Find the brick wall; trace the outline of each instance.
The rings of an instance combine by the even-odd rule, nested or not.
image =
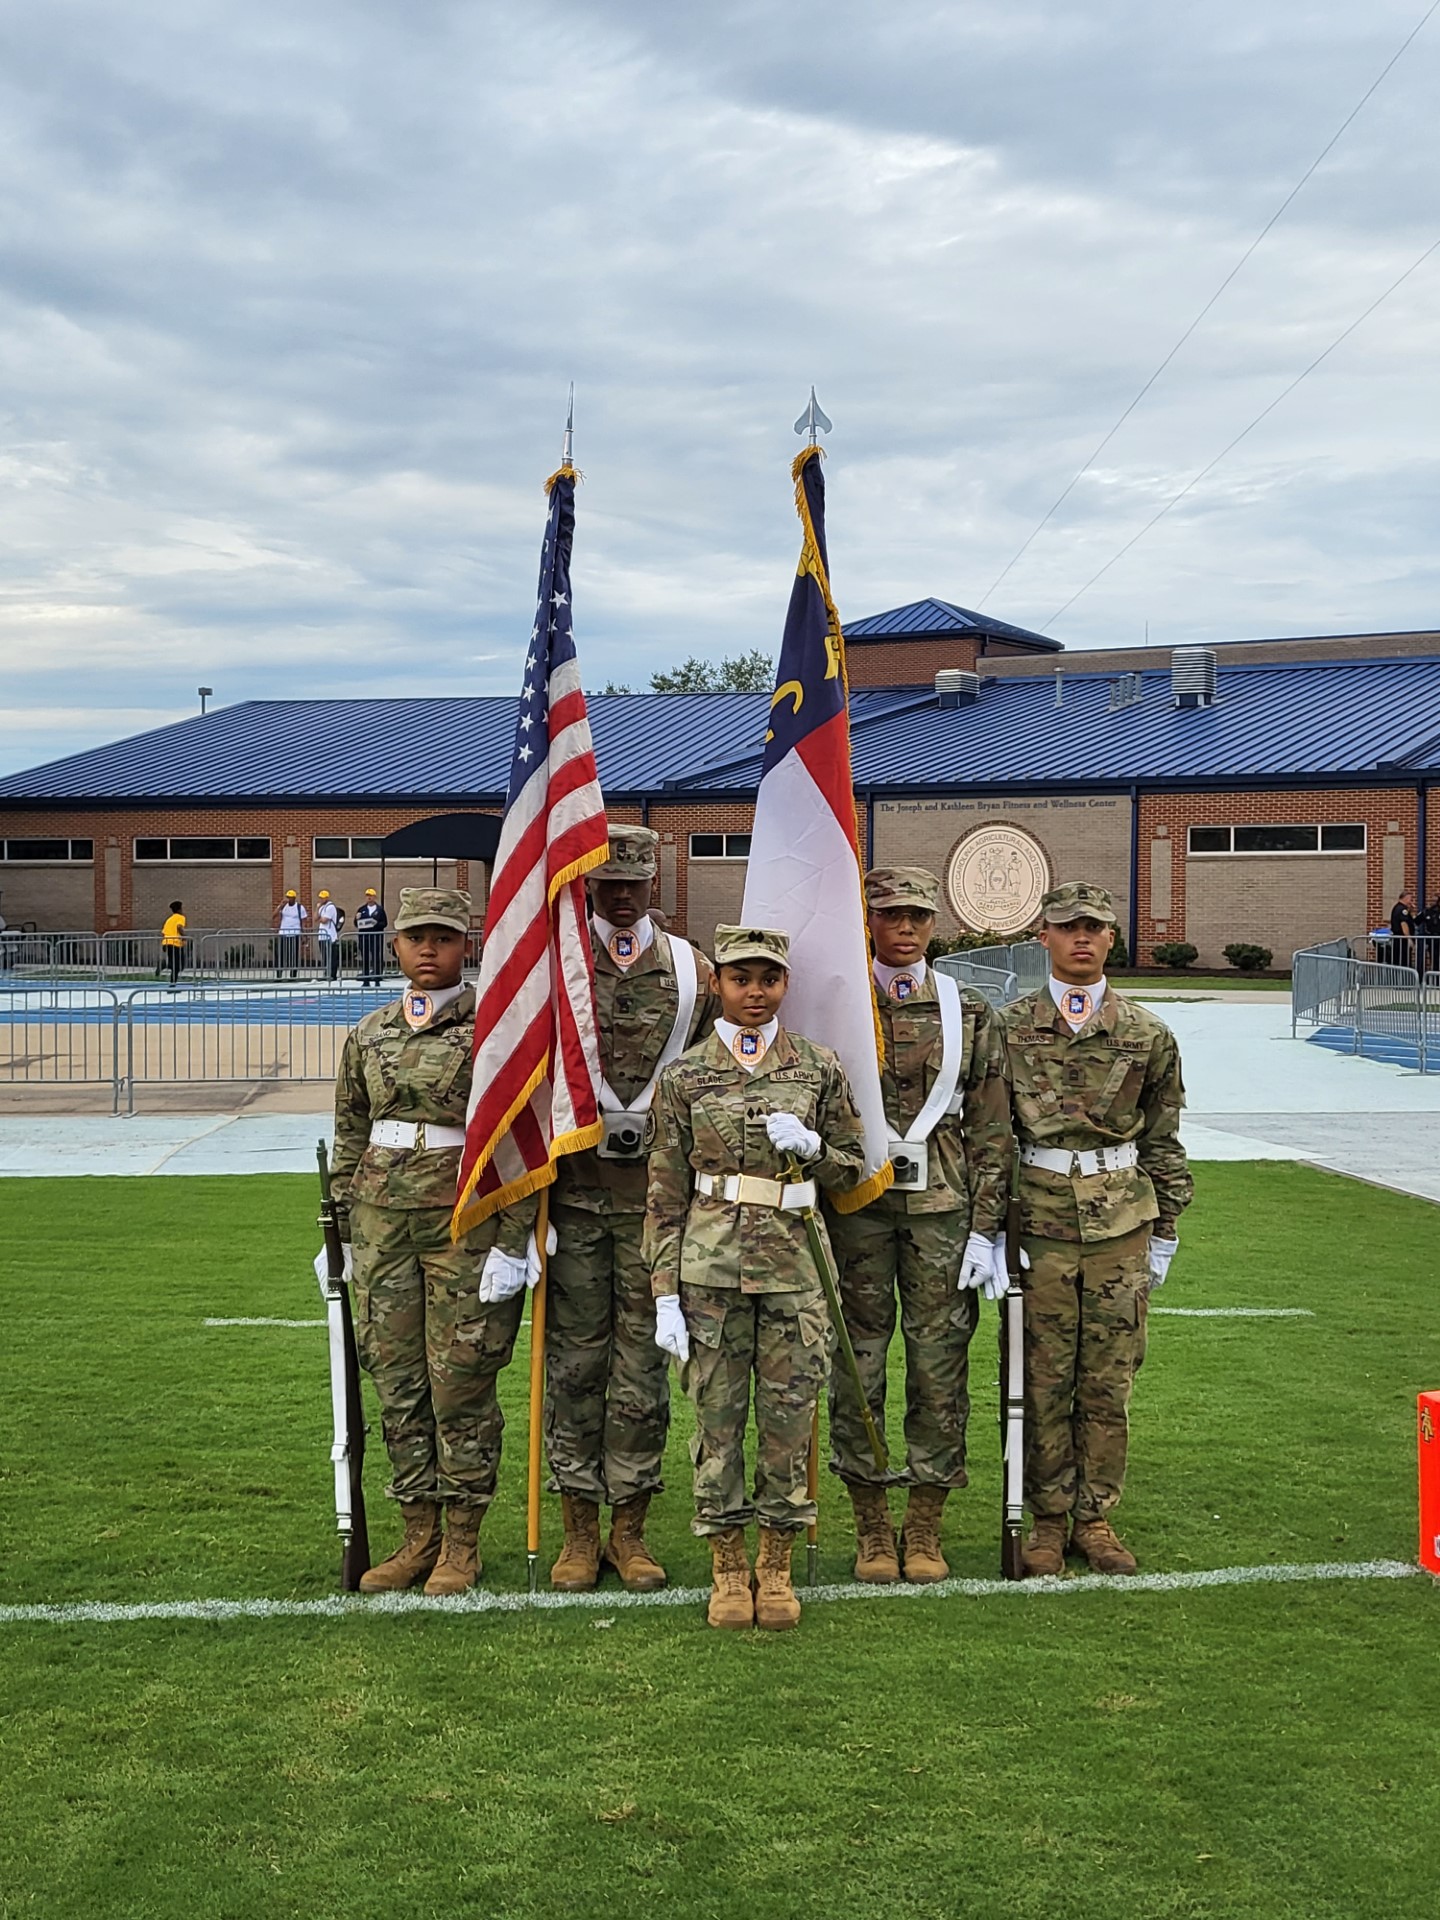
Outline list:
[[[856,686],[906,686],[933,685],[935,672],[949,667],[975,671],[981,643],[980,636],[949,635],[930,638],[900,638],[882,641],[849,641],[846,647],[846,665],[849,683]]]
[[[1198,947],[1203,964],[1222,964],[1222,946],[1236,940],[1270,946],[1282,966],[1297,947],[1342,934],[1355,934],[1386,921],[1400,884],[1415,886],[1417,807],[1413,789],[1335,789],[1287,792],[1174,793],[1142,795],[1140,806],[1140,905],[1138,937],[1141,958],[1148,961],[1155,942],[1187,940]],[[1367,829],[1366,854],[1190,856],[1186,850],[1189,826],[1313,823],[1363,823]]]

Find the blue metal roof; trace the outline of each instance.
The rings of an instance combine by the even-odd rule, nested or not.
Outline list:
[[[0,779],[0,802],[391,798],[500,803],[508,780],[516,714],[514,697],[257,701],[238,704]],[[744,757],[763,742],[769,706],[768,694],[588,695],[601,784],[615,796],[656,792],[669,780]],[[851,706],[857,723],[916,697],[893,689],[856,689]]]
[[[857,788],[956,789],[1415,778],[1440,767],[1440,658],[1394,660],[1222,667],[1212,709],[1175,710],[1167,669],[1145,671],[1137,703],[1110,711],[1111,674],[1066,669],[1059,708],[1052,676],[986,677],[974,704],[941,710],[929,689],[863,687],[852,692],[852,754]],[[247,702],[0,779],[0,803],[392,799],[499,804],[508,774],[516,707],[510,697]],[[589,702],[601,781],[612,796],[748,793],[757,785],[769,700],[764,694],[592,695]]]
[[[986,677],[976,702],[949,710],[912,691],[909,707],[853,725],[852,758],[856,788],[920,790],[1114,785],[1414,777],[1440,764],[1440,659],[1362,663],[1304,663],[1224,668],[1219,677],[1217,704],[1207,709],[1175,709],[1168,670],[1146,671],[1137,703],[1110,711],[1111,674],[1064,673],[1062,705],[1057,706],[1053,677]],[[689,790],[749,792],[758,780],[759,756],[684,781]]]
[[[846,641],[959,634],[986,635],[1015,640],[1045,651],[1063,651],[1062,642],[932,597],[846,624],[844,630]]]

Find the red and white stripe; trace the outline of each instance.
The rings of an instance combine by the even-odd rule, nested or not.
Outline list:
[[[549,678],[548,748],[503,820],[488,906],[477,1001],[473,1077],[454,1226],[457,1236],[506,1205],[552,1181],[557,1157],[593,1145],[600,1135],[598,1095],[601,1071],[594,1007],[593,959],[585,907],[585,875],[609,856],[606,820],[578,666],[572,657],[556,667]]]

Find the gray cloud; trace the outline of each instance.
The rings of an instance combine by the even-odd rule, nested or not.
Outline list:
[[[1180,13],[1136,5],[794,6],[319,4],[306,9],[55,0],[0,29],[0,525],[0,768],[18,767],[191,710],[203,681],[219,698],[513,688],[529,622],[546,472],[556,459],[566,380],[578,388],[577,629],[588,679],[639,679],[677,653],[774,646],[794,563],[789,427],[813,379],[837,423],[829,471],[832,563],[840,608],[851,617],[930,592],[973,605],[1419,15],[1420,7],[1319,5],[1271,18],[1221,0]],[[1068,645],[1179,637],[1433,625],[1437,257],[1055,628]],[[1435,22],[1426,30],[1195,338],[989,604],[1002,617],[1039,625],[1436,236]]]

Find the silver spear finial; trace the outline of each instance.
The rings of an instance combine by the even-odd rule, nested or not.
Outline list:
[[[569,384],[567,419],[563,442],[562,463],[563,467],[571,467],[573,463],[572,453],[573,445],[574,381]]]
[[[796,435],[808,432],[808,443],[811,447],[818,445],[818,434],[832,432],[832,423],[820,407],[812,383],[807,409],[794,424]]]

